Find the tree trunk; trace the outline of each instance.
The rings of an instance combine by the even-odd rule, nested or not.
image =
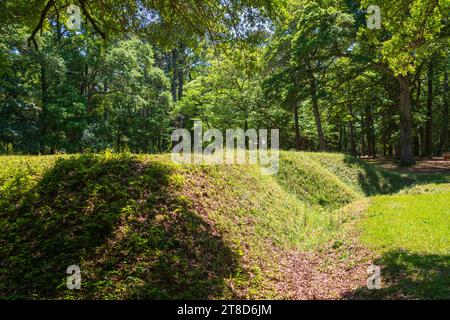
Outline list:
[[[411,110],[411,98],[410,83],[410,79],[406,77],[399,76],[397,79],[399,83],[400,87],[400,103],[399,105],[400,113],[400,164],[403,166],[410,166],[415,164],[415,160],[413,155],[412,140]]]
[[[356,144],[356,137],[354,124],[353,119],[353,106],[351,105],[349,105],[349,111],[351,118],[350,123],[349,121],[350,139],[350,149],[352,157],[357,155]]]
[[[178,58],[177,49],[173,49],[172,52],[172,73],[171,88],[172,98],[175,103],[177,100],[177,88],[178,72],[177,60]]]
[[[342,152],[343,147],[344,143],[344,138],[343,125],[339,125],[339,132],[338,147],[338,151],[341,152]]]
[[[344,150],[347,151],[348,151],[349,147],[348,145],[349,143],[349,138],[348,129],[344,124],[343,132],[344,130]]]
[[[366,121],[367,135],[367,139],[368,155],[371,156],[375,156],[376,151],[375,148],[375,132],[372,114],[372,111],[370,105],[367,105],[365,112],[366,112]]]
[[[400,141],[397,141],[397,142],[394,147],[395,155],[395,159],[397,160],[401,160],[401,146]]]
[[[318,100],[317,93],[317,88],[315,79],[313,75],[310,75],[311,87],[311,94],[312,98],[313,110],[316,125],[317,133],[319,140],[319,150],[322,151],[326,151],[326,146],[324,134],[323,132],[321,119]]]
[[[384,122],[385,126],[383,129],[383,139],[385,146],[384,156],[385,158],[390,157],[392,157],[392,136],[391,138],[392,132],[392,119],[391,110],[394,108],[389,108],[385,114],[384,117]]]
[[[366,154],[366,145],[364,125],[364,116],[361,112],[361,117],[360,121],[361,125],[361,132],[360,136],[361,142],[361,147],[360,154],[361,156],[365,156]]]
[[[178,73],[178,100],[181,100],[183,95],[184,87],[184,76],[185,70],[184,72],[185,63],[185,59],[180,59],[180,56],[183,57],[185,52],[185,45],[182,43],[180,43],[179,48],[178,57],[177,55],[178,63],[177,61]]]
[[[350,140],[350,152],[352,156],[357,156],[356,142],[356,138],[355,135],[356,135],[354,126],[353,121],[351,121],[349,122]]]
[[[295,138],[296,148],[297,150],[301,150],[301,141],[299,125],[298,109],[298,105],[295,105],[294,108],[294,122]]]
[[[433,156],[433,65],[430,61],[428,72],[428,87],[427,106],[426,136],[426,156],[430,158]]]
[[[416,112],[420,112],[420,108],[421,88],[421,75],[422,69],[420,66],[416,73],[416,80],[415,80],[417,84],[416,89],[416,96],[414,102],[412,106],[412,113]],[[413,136],[414,154],[416,156],[421,157],[422,154],[420,146],[420,124],[414,123],[412,125],[413,129],[414,128],[413,132]]]
[[[57,38],[59,44],[61,42],[62,34],[62,30],[61,25],[59,12],[57,12],[56,17],[56,24]]]
[[[184,74],[182,66],[179,67],[178,76],[178,100],[181,100],[183,95],[184,79]]]
[[[41,153],[45,154],[47,150],[45,142],[45,138],[48,132],[48,128],[49,124],[48,119],[48,89],[49,85],[47,84],[46,69],[46,62],[43,55],[41,55],[40,60],[40,71],[41,93],[41,101],[42,105],[41,110],[39,117],[40,133],[40,139],[39,148]]]
[[[370,131],[371,129],[371,146],[373,158],[377,156],[376,139],[376,135],[374,123],[373,117],[371,115],[370,125],[371,123]]]
[[[443,130],[443,152],[447,152],[450,151],[449,146],[449,118],[448,97],[448,72],[449,71],[445,70],[444,78],[444,82],[443,103],[443,121],[444,125]]]
[[[420,151],[421,157],[425,157],[424,156],[426,153],[426,142],[425,144],[426,138],[425,127],[423,126],[422,125],[419,129],[419,137]]]

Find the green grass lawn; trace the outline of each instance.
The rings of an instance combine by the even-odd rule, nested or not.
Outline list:
[[[450,198],[449,185],[440,185],[434,184],[414,187],[396,195],[374,197],[361,223],[362,234],[361,239],[362,243],[376,251],[380,257],[374,262],[383,266],[382,274],[385,279],[385,288],[377,293],[381,297],[389,297],[393,295],[402,298],[433,298],[450,299]]]
[[[450,192],[438,194],[413,194],[375,197],[366,215],[367,217],[363,223],[364,232],[362,238],[363,242],[367,245],[383,252],[388,250],[397,249],[404,249],[412,252],[428,254],[430,253],[443,254],[450,254]]]

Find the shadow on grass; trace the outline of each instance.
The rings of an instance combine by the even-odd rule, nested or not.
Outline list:
[[[359,299],[450,299],[450,255],[419,254],[411,253],[407,251],[397,250],[387,252],[380,258],[373,263],[382,267],[381,271],[383,288],[379,290],[369,290],[366,288],[360,288],[352,292],[347,293],[346,298]]]
[[[357,164],[362,169],[364,173],[359,173],[358,178],[358,183],[366,196],[371,196],[379,194],[389,194],[399,192],[401,189],[417,185],[433,183],[450,183],[450,174],[422,174],[389,172],[372,164],[348,155],[346,155],[344,159],[345,163],[353,165]]]
[[[222,240],[219,233],[192,210],[188,200],[178,193],[182,182],[172,166],[158,161],[141,162],[130,156],[115,156],[111,157],[89,155],[67,159],[60,159],[35,185],[20,175],[0,196],[0,299],[62,299],[95,299],[99,298],[118,299],[136,298],[145,299],[173,298],[201,299],[220,295],[226,288],[226,279],[232,276],[238,267],[237,256]],[[82,274],[82,290],[70,290],[66,288],[67,267],[74,264],[80,266]]]

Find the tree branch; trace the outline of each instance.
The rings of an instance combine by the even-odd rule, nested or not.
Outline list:
[[[85,0],[79,0],[80,5],[82,10],[84,14],[92,25],[95,31],[104,39],[106,39],[106,34],[102,31],[100,29],[95,21],[90,14],[86,7],[86,3]]]
[[[41,14],[39,21],[37,25],[34,29],[32,33],[28,39],[27,38],[28,46],[32,41],[36,51],[38,51],[38,46],[35,38],[38,31],[42,29],[43,25],[44,22],[48,12],[52,6],[54,4],[55,0],[49,0],[45,6]]]

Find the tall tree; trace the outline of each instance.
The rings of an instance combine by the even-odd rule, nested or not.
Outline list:
[[[353,23],[353,17],[341,11],[336,7],[325,7],[316,2],[300,1],[293,6],[294,12],[287,22],[279,26],[271,45],[268,49],[268,63],[267,68],[270,72],[268,83],[272,90],[287,91],[290,87],[297,91],[297,99],[288,99],[294,103],[290,108],[295,111],[302,95],[308,93],[314,117],[319,145],[319,150],[326,150],[326,143],[320,107],[320,99],[323,94],[327,79],[327,72],[336,59],[346,51],[350,44],[350,27]]]
[[[400,148],[402,165],[411,165],[415,163],[412,146],[411,85],[416,68],[431,56],[435,39],[444,36],[444,19],[448,14],[449,5],[448,1],[442,0],[425,1],[421,0],[402,0],[394,2],[387,0],[377,1],[382,13],[381,30],[360,29],[359,42],[369,44],[365,49],[369,50],[372,57],[372,66],[387,72],[397,79],[400,90],[399,102],[400,118]],[[364,9],[373,3],[368,0],[363,0],[361,4]]]
[[[431,60],[428,67],[428,93],[427,97],[426,128],[426,156],[431,158],[433,155],[433,78],[434,74],[433,69],[433,63]]]
[[[443,95],[443,121],[444,125],[443,132],[443,151],[446,152],[450,151],[449,144],[449,124],[450,120],[449,115],[449,108],[448,104],[449,94],[448,95],[449,88],[448,69],[447,71],[447,67],[444,72]]]

